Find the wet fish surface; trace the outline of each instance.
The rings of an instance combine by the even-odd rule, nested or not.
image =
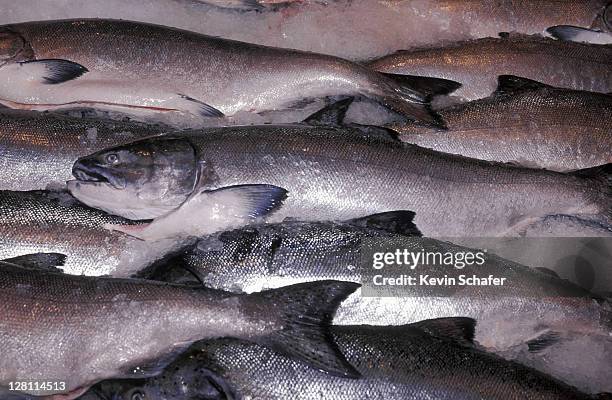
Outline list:
[[[491,236],[514,235],[524,225],[551,214],[569,214],[610,223],[611,198],[608,167],[565,174],[476,160],[438,152],[390,139],[386,136],[356,130],[302,125],[286,126],[261,126],[209,129],[149,139],[105,150],[77,160],[72,171],[77,179],[68,183],[70,192],[85,204],[134,219],[130,212],[136,205],[144,211],[176,208],[192,193],[194,186],[212,187],[259,183],[272,184],[286,189],[289,194],[283,205],[270,220],[276,222],[290,216],[304,220],[332,220],[349,219],[381,212],[405,209],[416,211],[415,223],[425,236]]]
[[[598,166],[612,162],[612,128],[609,123],[612,119],[612,96],[599,93],[560,89],[518,77],[501,76],[496,92],[491,96],[483,99],[448,107],[438,111],[446,123],[447,129],[433,129],[409,123],[394,124],[392,128],[399,132],[403,141],[436,150],[475,158],[559,171],[566,171]]]
[[[48,192],[41,191],[25,192],[0,191],[0,259],[12,258],[34,253],[60,253],[68,256],[61,267],[64,272],[76,275],[109,275],[126,277],[132,275],[156,261],[188,244],[173,240],[157,241],[153,243],[142,241],[121,233],[111,231],[105,228],[105,224],[134,224],[126,220],[83,205],[66,193]]]
[[[566,24],[577,25],[585,28],[594,27],[608,31],[612,29],[612,21],[610,17],[610,3],[606,0],[566,0],[562,1],[548,0],[535,2],[527,0],[501,0],[494,3],[484,1],[462,0],[442,0],[434,3],[436,7],[432,8],[438,13],[446,13],[452,16],[460,15],[469,21],[469,25],[474,33],[481,37],[491,36],[500,32],[517,32],[525,34],[541,33],[548,27],[559,24],[556,20]],[[404,0],[398,0],[395,2],[401,4]]]
[[[168,130],[169,128],[157,125],[146,125],[132,122],[110,121],[99,119],[72,118],[45,113],[12,110],[1,108],[0,113],[0,190],[35,190],[44,189],[53,184],[63,184],[71,178],[71,168],[75,160],[94,151],[157,134]]]
[[[42,110],[61,109],[85,106],[143,116],[168,113],[186,117],[219,118],[241,112],[254,113],[294,107],[297,103],[328,96],[361,95],[374,99],[404,115],[434,123],[433,118],[424,105],[426,96],[404,83],[404,78],[386,76],[349,61],[325,55],[252,45],[165,27],[121,20],[70,20],[9,25],[0,28],[3,49],[0,55],[0,103],[12,108]]]
[[[514,75],[538,81],[556,87],[605,93],[612,93],[612,47],[515,34],[507,34],[500,38],[487,38],[451,44],[445,47],[426,48],[399,52],[371,62],[369,66],[376,70],[389,73],[419,75],[450,79],[463,84],[454,94],[469,100],[477,99],[489,96],[496,88],[498,75]]]
[[[454,325],[467,324],[464,318],[450,318],[423,322],[412,325],[392,327],[352,326],[332,326],[333,336],[340,349],[361,374],[362,378],[351,380],[329,376],[309,369],[304,365],[258,345],[234,339],[215,340],[196,344],[188,354],[175,362],[161,376],[141,382],[105,382],[98,386],[96,391],[118,400],[133,400],[139,397],[146,400],[245,399],[327,399],[331,400],[370,399],[497,399],[501,400],[526,399],[590,399],[595,398],[537,371],[462,344],[469,335],[469,328]],[[102,399],[93,392],[86,400]]]
[[[0,191],[0,258],[11,258],[34,253],[60,253],[68,256],[62,268],[65,273],[81,275],[128,277],[189,245],[193,232],[184,226],[196,225],[199,233],[203,230],[209,233],[245,225],[264,217],[282,204],[285,193],[284,189],[265,185],[248,185],[240,187],[224,188],[216,191],[201,193],[194,197],[206,199],[196,203],[198,209],[189,213],[188,221],[175,222],[171,216],[155,225],[155,229],[163,231],[164,235],[157,235],[153,240],[142,240],[113,230],[113,226],[122,226],[124,230],[147,231],[152,223],[136,223],[84,206],[66,192],[46,192],[42,191],[22,192]]]
[[[66,386],[60,390],[72,399],[98,381],[114,377],[144,377],[153,375],[168,362],[161,360],[185,350],[189,344],[201,339],[232,336],[260,342],[279,349],[293,357],[300,357],[316,368],[347,377],[359,376],[329,341],[327,330],[328,319],[341,300],[357,288],[356,284],[330,281],[290,287],[280,291],[268,291],[249,296],[231,294],[213,290],[135,280],[82,277],[40,271],[2,262],[0,278],[0,346],[3,356],[0,362],[0,394],[8,394],[8,383],[22,380],[63,381]],[[307,317],[311,323],[307,325],[300,322]]]
[[[509,277],[505,286],[467,286],[445,296],[438,290],[420,286],[405,287],[404,296],[399,296],[394,287],[380,287],[382,298],[372,293],[364,295],[363,287],[347,298],[339,308],[333,322],[340,325],[400,325],[433,318],[463,316],[474,318],[477,322],[474,340],[490,350],[514,357],[534,357],[545,360],[539,368],[582,388],[595,385],[599,391],[612,389],[610,375],[596,382],[589,372],[594,368],[605,372],[612,352],[612,307],[610,303],[549,272],[545,273],[499,257],[489,251],[482,266],[465,266],[460,273],[466,275],[479,274]],[[364,271],[362,253],[373,243],[392,243],[392,248],[407,249],[412,253],[431,252],[460,254],[477,250],[438,240],[415,236],[414,226],[410,222],[410,213],[394,212],[343,222],[316,222],[286,221],[282,223],[262,225],[221,233],[201,238],[195,247],[165,267],[147,271],[147,276],[154,279],[184,283],[195,282],[193,274],[204,286],[231,291],[248,293],[295,283],[325,279],[343,280],[364,283],[373,276]],[[570,354],[564,359],[555,349],[569,343],[579,343],[576,338],[587,337],[602,350],[585,369],[568,371],[564,366],[569,365],[575,357]],[[415,271],[407,274],[439,276],[441,271],[451,274],[447,267],[435,265],[418,265]],[[548,354],[557,354],[555,362],[550,362]],[[590,352],[586,346],[581,352]]]
[[[191,0],[194,1],[221,8],[243,11],[274,11],[281,7],[292,5],[300,5],[306,3],[312,3],[324,5],[339,0]]]
[[[199,239],[197,245],[174,261],[187,266],[190,272],[177,268],[162,267],[149,273],[151,278],[174,281],[193,280],[192,271],[207,287],[248,293],[298,282],[328,279],[362,282],[365,272],[362,267],[361,254],[372,241],[393,243],[393,246],[416,253],[420,251],[447,253],[476,252],[472,249],[434,239],[407,235],[403,232],[385,228],[385,221],[378,227],[367,226],[372,222],[376,226],[381,218],[394,218],[394,212],[343,222],[314,222],[286,221],[282,223],[259,225],[216,234]],[[479,267],[467,266],[461,271],[468,276],[480,268],[496,276],[508,276],[508,285],[493,288],[478,286],[465,287],[457,295],[445,298],[427,288],[419,287],[410,288],[412,297],[391,297],[385,298],[362,296],[357,291],[340,307],[334,319],[335,323],[345,325],[365,324],[394,325],[434,318],[460,315],[475,318],[478,322],[476,340],[490,348],[504,349],[527,341],[539,333],[555,326],[564,331],[581,330],[585,320],[593,328],[590,332],[606,337],[612,328],[609,324],[610,311],[604,302],[600,305],[590,293],[569,282],[488,253],[485,264]],[[524,319],[521,330],[510,330],[510,326],[502,325],[497,317],[504,308],[509,312],[520,304]],[[437,265],[419,265],[419,274],[436,275],[435,271],[444,268]],[[551,298],[547,303],[540,300],[548,294]],[[485,293],[495,293],[499,296],[489,296]],[[515,319],[507,324],[518,324]]]
[[[11,0],[0,0],[0,9],[7,11],[0,16],[0,24],[73,18],[109,18],[135,20],[180,28],[205,34],[269,46],[304,50],[333,55],[353,60],[368,60],[400,50],[470,39],[497,36],[499,32],[518,32],[528,34],[540,34],[549,27],[562,24],[610,31],[612,8],[607,0],[497,0],[493,2],[468,0],[338,0],[325,2],[309,0],[296,3],[294,7],[265,7],[259,12],[243,12],[234,8],[213,7],[196,0],[132,0],[128,5],[122,0],[107,0],[103,5],[82,0],[64,0],[61,6],[35,0],[22,0],[17,3]],[[209,0],[220,5],[240,0]],[[376,21],[366,25],[362,21]]]

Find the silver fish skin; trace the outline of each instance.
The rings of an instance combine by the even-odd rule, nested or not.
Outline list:
[[[95,276],[110,275],[117,277],[128,277],[168,255],[181,249],[191,242],[186,239],[171,239],[152,242],[143,241],[118,232],[113,232],[105,228],[105,224],[135,225],[132,222],[83,205],[66,193],[36,191],[24,192],[0,191],[0,259],[4,259],[22,256],[33,253],[59,253],[68,256],[61,268],[67,274]]]
[[[278,7],[283,7],[293,5],[300,5],[306,3],[312,3],[326,5],[337,0],[191,0],[221,8],[230,9],[240,11],[274,11],[278,9]]]
[[[476,341],[491,349],[504,350],[522,344],[548,330],[570,333],[594,334],[606,339],[612,331],[610,305],[596,302],[596,297],[572,283],[488,253],[484,266],[465,266],[460,272],[469,276],[480,268],[496,276],[508,276],[508,283],[501,287],[465,286],[460,294],[443,297],[420,286],[410,287],[411,297],[364,297],[359,290],[349,297],[337,311],[333,322],[344,325],[398,325],[437,317],[466,316],[477,320]],[[180,256],[180,263],[189,267],[207,287],[230,291],[250,293],[300,282],[328,279],[362,282],[364,272],[361,266],[361,253],[369,241],[376,240],[387,242],[415,253],[421,251],[463,253],[477,250],[430,238],[417,237],[356,225],[351,222],[315,222],[287,221],[282,223],[261,225],[221,233],[201,238],[193,249]],[[161,267],[147,276],[157,279],[181,282],[194,277],[186,271]],[[434,275],[441,267],[436,265],[418,265],[418,273]],[[517,309],[521,310],[520,320],[500,321],[499,315],[508,314]],[[521,329],[511,328],[520,324]]]
[[[141,383],[123,382],[106,382],[100,385],[100,392],[114,395],[117,400],[134,400],[139,393],[145,400],[245,399],[262,400],[288,399],[305,400],[323,399],[330,400],[395,400],[406,399],[467,400],[487,399],[506,400],[553,400],[590,399],[595,398],[544,374],[514,362],[508,361],[453,340],[435,335],[446,321],[442,319],[435,321],[424,321],[420,324],[392,327],[350,326],[332,326],[333,337],[341,350],[362,375],[360,379],[351,380],[328,376],[258,345],[234,339],[223,339],[197,343],[189,353],[174,363],[159,376]],[[433,335],[420,327],[432,326]],[[101,399],[92,394],[91,399]]]
[[[234,127],[202,130],[144,140],[102,151],[78,160],[72,170],[77,179],[68,183],[70,192],[85,204],[122,215],[126,198],[147,208],[178,206],[193,191],[195,170],[199,171],[198,186],[215,187],[255,183],[273,184],[287,189],[289,194],[282,207],[269,220],[273,222],[289,217],[305,220],[344,220],[381,212],[405,209],[416,212],[415,223],[425,236],[492,236],[515,235],[519,228],[551,214],[577,215],[609,224],[611,198],[608,167],[574,174],[566,174],[493,163],[446,154],[355,130],[297,125],[291,126]]]
[[[340,375],[354,377],[358,375],[327,339],[327,312],[332,314],[338,303],[359,286],[355,284],[329,281],[296,286],[244,296],[207,289],[157,283],[149,281],[83,277],[37,271],[3,262],[0,278],[0,346],[3,356],[0,362],[0,393],[6,393],[9,382],[28,380],[65,382],[65,394],[75,393],[99,381],[113,377],[147,377],[155,374],[164,363],[163,358],[184,350],[196,340],[224,337],[234,337],[257,341],[281,349],[292,357],[300,357],[316,368]],[[306,317],[310,322],[306,327],[302,322]],[[40,351],[41,344],[46,351]]]
[[[585,28],[594,27],[608,31],[612,30],[612,8],[607,0],[565,0],[561,2],[553,0],[546,0],[534,2],[529,0],[501,0],[494,3],[484,1],[462,0],[437,0],[430,6],[433,16],[443,15],[447,19],[458,20],[464,22],[456,24],[469,27],[472,37],[486,37],[496,35],[500,32],[517,32],[525,34],[536,34],[541,33],[547,28],[559,23],[554,21],[566,21],[561,23],[580,26]],[[402,4],[404,0],[382,0],[394,4]]]
[[[426,48],[400,52],[375,60],[368,64],[371,68],[386,73],[418,75],[450,79],[463,84],[454,94],[465,99],[473,100],[489,96],[496,88],[498,75],[514,75],[538,81],[556,87],[605,93],[612,93],[612,47],[606,46],[555,40],[536,36],[510,34],[506,37],[496,38],[487,38],[451,44],[445,47]]]
[[[71,177],[72,164],[80,157],[110,146],[125,143],[170,130],[166,127],[157,125],[146,125],[133,122],[109,121],[101,119],[74,118],[44,113],[4,109],[0,110],[0,190],[40,190],[54,184],[64,185]]]
[[[43,110],[71,108],[85,105],[100,109],[117,110],[137,116],[163,114],[208,118],[229,117],[239,112],[256,113],[294,107],[296,102],[329,96],[360,95],[374,99],[407,116],[433,123],[434,119],[424,105],[424,95],[403,83],[402,77],[391,78],[349,61],[325,55],[248,44],[155,25],[117,20],[69,20],[61,21],[24,23],[1,27],[0,78],[0,103],[13,108]]]
[[[608,121],[612,120],[612,96],[598,93],[554,88],[537,82],[510,76],[501,76],[496,92],[490,97],[437,110],[446,123],[448,129],[434,129],[410,123],[399,123],[392,126],[400,135],[402,141],[440,151],[486,160],[511,163],[530,167],[561,171],[566,171],[594,167],[612,162],[612,129]]]
[[[433,318],[463,316],[476,319],[475,341],[489,350],[513,359],[525,360],[538,359],[538,369],[586,390],[595,387],[599,391],[611,391],[612,374],[600,372],[596,381],[592,371],[608,371],[609,358],[612,353],[612,305],[565,280],[499,257],[488,251],[484,266],[466,267],[460,273],[468,275],[483,270],[496,276],[507,276],[511,282],[502,287],[462,286],[461,294],[442,297],[419,286],[406,288],[407,297],[376,297],[364,296],[361,289],[347,298],[339,308],[333,322],[339,325],[402,325]],[[364,275],[362,253],[367,244],[375,240],[414,252],[424,251],[462,253],[476,250],[435,239],[409,236],[400,231],[372,227],[371,222],[378,221],[379,217],[366,217],[357,221],[311,223],[296,221],[256,226],[217,234],[201,238],[195,247],[176,260],[174,265],[185,265],[189,271],[179,268],[163,268],[147,271],[147,277],[174,282],[194,282],[193,272],[206,287],[236,292],[253,292],[300,282],[333,279],[363,283],[368,275]],[[590,364],[578,367],[576,363],[571,364],[576,352],[562,353],[566,345],[586,354],[592,354],[594,346],[602,351],[592,356]],[[544,354],[555,354],[554,358],[535,351],[530,343],[552,336],[559,338],[558,342],[551,341]],[[439,266],[418,265],[418,274],[440,275]],[[576,365],[576,369],[568,370],[566,365]]]
[[[596,27],[608,31],[612,24],[612,8],[607,0],[497,0],[493,2],[468,0],[337,0],[333,1],[307,0],[300,1],[293,7],[262,7],[260,12],[238,12],[231,8],[214,7],[196,0],[142,0],[141,7],[127,7],[122,0],[108,0],[103,4],[86,4],[81,0],[68,0],[59,7],[55,4],[33,0],[0,0],[0,9],[5,10],[0,16],[0,24],[72,18],[110,18],[143,21],[195,31],[200,33],[269,46],[296,49],[338,56],[352,60],[367,60],[383,56],[399,50],[484,37],[497,36],[499,32],[518,32],[528,34],[537,34],[552,26],[566,24],[587,28]],[[241,0],[202,0],[222,5]],[[152,12],[143,13],[145,7]],[[364,24],[365,20],[377,22]]]

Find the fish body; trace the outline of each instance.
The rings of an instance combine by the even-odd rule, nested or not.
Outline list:
[[[605,93],[612,92],[612,47],[556,40],[534,36],[510,34],[505,37],[497,38],[488,38],[461,42],[442,47],[427,48],[398,52],[371,62],[369,66],[376,70],[388,73],[418,75],[450,79],[463,84],[454,94],[469,100],[477,99],[489,96],[497,87],[497,77],[501,75],[514,75],[538,81],[556,87]]]
[[[118,232],[113,232],[105,228],[105,224],[116,224],[133,225],[130,221],[84,206],[66,193],[46,192],[42,191],[22,192],[0,191],[0,259],[4,259],[22,256],[33,253],[58,253],[67,255],[65,263],[61,267],[65,273],[77,275],[108,275],[127,277],[135,273],[188,244],[188,240],[162,240],[154,242],[146,242]]]
[[[324,338],[326,312],[332,313],[338,302],[355,289],[357,285],[340,282],[324,282],[247,296],[237,296],[217,291],[135,280],[82,277],[36,271],[3,262],[0,280],[0,347],[3,355],[0,366],[0,393],[6,393],[10,382],[29,380],[66,382],[63,393],[70,393],[111,377],[145,377],[155,374],[154,364],[164,365],[161,359],[185,350],[188,345],[200,339],[232,336],[268,343],[276,347],[297,346],[293,352],[286,347],[288,355],[298,351],[302,357],[309,358],[314,355],[311,365],[335,373],[351,376],[350,368]],[[293,325],[296,318],[311,318],[312,325],[302,327]],[[309,336],[290,343],[286,342],[303,334]],[[321,303],[312,296],[322,296],[327,303]]]
[[[59,7],[55,4],[33,0],[22,0],[17,3],[10,0],[0,0],[0,9],[7,11],[0,16],[0,24],[46,20],[58,20],[70,18],[110,18],[142,21],[194,31],[205,34],[269,46],[302,50],[338,56],[352,60],[369,60],[398,51],[423,46],[437,46],[443,43],[486,37],[497,36],[499,32],[517,32],[527,34],[540,34],[549,27],[562,24],[568,24],[585,28],[597,27],[610,31],[611,9],[608,0],[498,0],[494,1],[470,0],[307,0],[289,2],[289,7],[272,5],[280,0],[137,0],[134,7],[125,7],[123,0],[108,0],[102,4],[71,0]],[[239,12],[246,9],[264,12]],[[143,14],[143,8],[151,11]]]
[[[166,131],[167,127],[155,125],[147,125],[131,122],[109,121],[100,119],[72,118],[43,113],[0,109],[0,168],[1,172],[0,190],[40,190],[54,184],[64,185],[67,180],[71,179],[71,167],[75,160],[94,151],[139,139]]]
[[[368,399],[391,400],[410,399],[471,400],[487,398],[501,400],[524,399],[553,400],[588,399],[592,397],[537,371],[459,343],[451,339],[436,336],[436,325],[428,332],[420,328],[431,322],[425,321],[421,324],[394,327],[332,326],[333,336],[340,349],[363,376],[354,380],[332,377],[310,370],[303,365],[258,345],[232,339],[215,340],[196,344],[188,354],[177,361],[161,375],[141,383],[123,382],[106,382],[100,385],[99,392],[114,394],[118,400],[131,400],[137,393],[147,400],[242,399],[283,399],[310,400],[314,399],[347,400]],[[446,323],[440,320],[433,323]]]
[[[273,11],[280,6],[299,5],[305,3],[313,3],[325,5],[331,1],[329,0],[194,0],[202,3],[216,7],[240,11]],[[338,0],[331,0],[332,2]]]
[[[401,78],[394,79],[343,59],[312,53],[253,45],[160,26],[117,20],[70,20],[9,25],[1,28],[3,44],[0,62],[0,103],[13,108],[41,110],[60,109],[87,106],[100,109],[119,111],[133,115],[153,117],[158,114],[175,114],[188,117],[211,118],[229,117],[239,112],[256,113],[294,107],[296,103],[329,96],[360,95],[372,98],[403,114],[433,122],[432,117],[423,104],[425,100],[422,94],[401,83]]]
[[[295,125],[284,126],[240,127],[209,129],[140,141],[102,151],[80,159],[72,169],[78,180],[69,182],[69,191],[83,203],[122,215],[128,197],[131,204],[140,203],[143,209],[154,208],[161,204],[168,208],[179,206],[194,188],[194,170],[201,171],[196,185],[217,187],[255,183],[267,183],[285,188],[289,194],[283,205],[269,221],[279,221],[289,216],[305,220],[340,220],[400,209],[416,211],[415,223],[425,236],[492,236],[513,235],[524,224],[551,214],[582,215],[609,223],[610,197],[607,167],[578,175],[523,168],[450,155],[355,130]],[[115,163],[108,163],[109,156]]]
[[[572,283],[488,253],[482,266],[465,266],[460,273],[469,275],[481,268],[494,275],[508,277],[508,283],[502,287],[467,286],[454,296],[445,297],[418,286],[406,289],[410,295],[406,297],[391,296],[387,297],[363,296],[358,292],[350,296],[337,311],[334,322],[343,325],[398,325],[437,317],[464,316],[474,318],[478,323],[476,330],[476,340],[491,349],[504,350],[526,342],[547,329],[600,335],[605,338],[612,328],[606,320],[610,310],[594,301],[595,297]],[[193,248],[180,257],[181,261],[197,274],[206,286],[223,290],[249,293],[299,282],[328,279],[362,282],[369,277],[363,266],[362,253],[370,243],[392,243],[393,248],[409,249],[411,253],[426,252],[454,253],[477,252],[473,249],[434,239],[404,235],[382,229],[364,227],[347,222],[314,222],[286,221],[282,223],[262,225],[221,233],[201,238]],[[174,281],[193,277],[185,271],[162,267],[154,277]],[[416,272],[433,276],[444,266],[419,264]],[[520,322],[516,319],[502,323],[499,314],[507,314],[517,309],[521,310]],[[519,324],[521,329],[510,329]],[[549,296],[547,303],[541,300]]]
[[[210,233],[244,225],[271,212],[282,203],[286,191],[267,185],[252,185],[233,188],[224,188],[216,191],[197,194],[195,198],[205,198],[202,202],[196,202],[197,210],[187,209],[185,221],[171,213],[167,218],[155,223],[135,223],[83,205],[65,192],[22,192],[0,191],[0,259],[12,258],[34,253],[57,253],[66,255],[67,259],[62,268],[64,272],[77,275],[128,277],[190,244],[193,234],[187,227],[191,224],[196,225],[199,233],[202,229]],[[155,231],[163,231],[161,235],[136,238],[137,233],[148,232],[151,228]],[[129,235],[116,231],[117,225],[134,235]]]
[[[401,325],[434,318],[464,316],[476,319],[475,340],[489,350],[513,359],[526,360],[537,359],[537,368],[584,389],[594,386],[597,391],[612,390],[607,366],[612,352],[612,308],[609,303],[563,279],[499,257],[490,251],[485,256],[485,265],[467,266],[458,272],[449,267],[419,264],[413,272],[407,268],[401,272],[413,276],[467,275],[479,274],[508,277],[505,286],[462,286],[460,291],[446,295],[424,286],[405,286],[399,295],[394,286],[383,286],[375,292],[366,292],[364,287],[347,298],[340,306],[334,318],[334,323],[340,325]],[[381,243],[393,249],[407,249],[412,253],[426,252],[447,254],[476,253],[477,250],[434,239],[411,236],[396,232],[353,221],[311,223],[296,221],[286,221],[279,224],[260,225],[205,237],[171,265],[185,265],[188,269],[164,268],[147,271],[153,279],[181,282],[193,281],[192,272],[208,287],[237,292],[252,292],[302,282],[323,279],[335,279],[372,285],[373,273],[367,272],[363,254],[372,243]],[[567,367],[577,353],[590,354],[589,363],[568,371]],[[554,336],[545,349],[536,351],[536,344]],[[384,277],[396,275],[382,271]],[[565,345],[574,349],[565,353]],[[366,216],[363,221],[376,221]],[[601,350],[592,354],[593,347]]]
[[[609,16],[610,4],[605,0],[566,0],[562,1],[548,0],[535,2],[527,0],[500,0],[493,3],[479,0],[442,0],[433,2],[432,14],[443,17],[469,29],[472,37],[484,37],[496,35],[500,32],[517,32],[525,34],[536,34],[541,33],[547,28],[560,23],[580,26],[585,28],[596,27],[608,30],[612,29],[612,21]],[[404,0],[382,0],[401,5]]]
[[[433,129],[409,123],[393,125],[393,129],[399,132],[403,141],[439,151],[492,161],[505,162],[531,167],[560,171],[566,171],[592,167],[612,162],[612,130],[608,123],[612,118],[612,95],[555,88],[517,77],[500,77],[500,84],[496,92],[490,97],[448,107],[438,111],[449,129]]]

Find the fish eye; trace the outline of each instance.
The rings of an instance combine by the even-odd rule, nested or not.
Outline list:
[[[118,162],[119,160],[119,158],[117,154],[111,153],[106,156],[106,162],[110,164],[114,164]],[[135,400],[137,399],[132,399]]]

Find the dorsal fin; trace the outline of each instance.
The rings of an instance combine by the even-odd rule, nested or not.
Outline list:
[[[422,234],[413,221],[416,214],[412,211],[400,210],[398,211],[384,212],[346,221],[346,223],[356,226],[372,228],[405,235],[410,236],[422,236]]]
[[[434,336],[452,340],[463,344],[472,345],[475,333],[476,322],[474,319],[465,317],[448,317],[444,318],[430,319],[410,324],[410,326],[418,328]]]
[[[516,76],[512,75],[500,75],[498,78],[498,86],[494,94],[510,94],[519,93],[527,91],[536,90],[544,88],[551,88],[552,86],[533,80],[526,78]]]
[[[311,115],[304,120],[303,123],[315,126],[333,126],[337,127],[343,125],[346,114],[355,98],[350,97],[338,101],[327,106]]]

